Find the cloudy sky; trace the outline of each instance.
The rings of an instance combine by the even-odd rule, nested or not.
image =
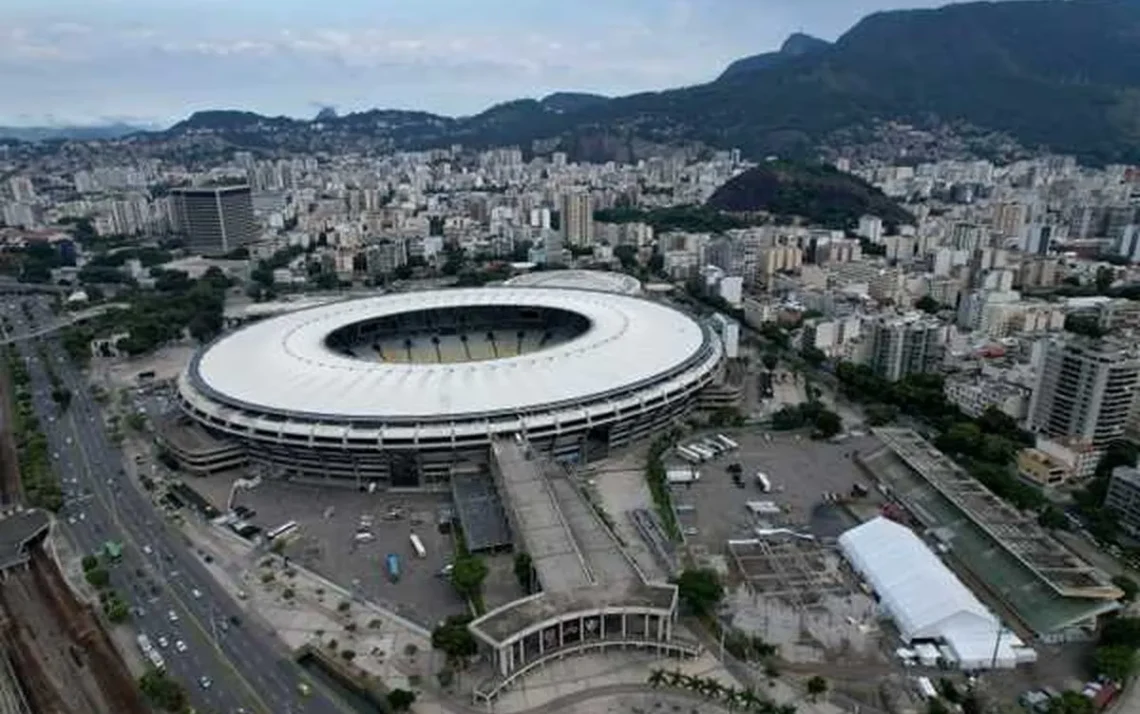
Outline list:
[[[498,101],[564,90],[617,94],[700,82],[714,77],[731,59],[776,48],[789,33],[799,30],[832,40],[865,14],[881,8],[945,5],[937,0],[0,0],[0,123],[21,125],[125,121],[168,123],[201,108],[233,108],[310,117],[323,104],[343,112],[374,107],[421,109],[455,115],[475,113]]]

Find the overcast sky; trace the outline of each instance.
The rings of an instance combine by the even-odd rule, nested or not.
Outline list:
[[[500,101],[564,90],[618,94],[696,83],[714,78],[731,59],[776,48],[790,32],[803,31],[832,41],[865,14],[887,8],[943,5],[943,0],[0,0],[0,123],[26,125],[50,123],[93,123],[113,120],[168,123],[205,108],[247,109],[264,113],[309,116],[326,104],[343,112],[374,107],[420,109],[453,115],[472,114]]]

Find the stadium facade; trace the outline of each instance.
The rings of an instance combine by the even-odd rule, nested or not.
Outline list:
[[[214,436],[243,447],[251,461],[267,464],[284,476],[310,481],[419,487],[445,482],[453,473],[486,469],[492,440],[520,435],[534,448],[562,460],[588,460],[669,426],[693,408],[698,392],[718,377],[723,357],[722,343],[706,325],[662,303],[610,292],[536,287],[496,287],[396,294],[336,302],[261,321],[232,332],[199,351],[179,379],[179,399],[183,412]]]

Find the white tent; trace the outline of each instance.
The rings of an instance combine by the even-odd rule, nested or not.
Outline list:
[[[880,516],[840,535],[839,546],[845,557],[879,597],[882,606],[896,624],[904,640],[909,643],[916,640],[941,640],[952,649],[963,669],[1016,666],[1017,658],[1014,650],[1024,644],[1011,633],[1003,630],[1000,622],[958,579],[912,530]]]

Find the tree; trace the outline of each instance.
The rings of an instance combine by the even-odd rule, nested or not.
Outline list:
[[[934,698],[928,701],[927,714],[951,714],[951,710],[947,706],[943,700],[939,698]]]
[[[488,567],[482,559],[474,555],[466,554],[457,558],[454,562],[451,577],[452,584],[460,595],[466,598],[473,598],[480,592],[482,584],[488,574]]]
[[[865,413],[867,422],[870,426],[883,426],[891,423],[898,417],[898,410],[896,406],[885,404],[872,404],[865,409]]]
[[[159,670],[150,669],[140,677],[139,684],[140,689],[146,698],[157,707],[168,712],[183,712],[189,704],[187,694],[181,684],[169,677]]]
[[[813,702],[817,700],[819,696],[825,693],[828,689],[828,682],[821,676],[817,675],[812,677],[808,680],[806,685],[808,694]]]
[[[87,581],[94,587],[98,589],[102,589],[108,586],[110,582],[110,577],[109,573],[105,568],[97,567],[86,572],[85,576]]]
[[[1135,671],[1137,658],[1135,649],[1126,645],[1116,645],[1114,646],[1098,647],[1094,654],[1094,661],[1096,672],[1116,681],[1127,681]]]
[[[773,371],[778,364],[779,360],[778,356],[768,353],[763,356],[762,361],[763,364],[768,371]]]
[[[81,565],[82,569],[85,573],[95,569],[99,566],[99,560],[97,556],[88,554],[81,559]]]
[[[814,436],[825,439],[837,435],[842,429],[842,421],[838,414],[829,410],[821,409],[817,415],[814,422]]]
[[[716,572],[710,569],[686,569],[676,580],[679,599],[694,613],[700,615],[711,613],[724,596],[724,590]]]
[[[1069,525],[1067,519],[1062,511],[1054,505],[1048,504],[1038,515],[1038,523],[1044,528],[1054,530],[1067,530]]]
[[[471,620],[471,616],[464,615],[460,616],[450,616],[432,632],[431,639],[432,647],[444,652],[450,665],[454,668],[460,667],[465,659],[476,654],[478,650],[476,641],[467,626]]]
[[[806,347],[801,350],[800,355],[805,362],[811,367],[816,368],[823,364],[827,361],[827,355],[821,350],[814,347]]]
[[[1123,600],[1127,602],[1131,602],[1136,599],[1137,594],[1140,593],[1140,584],[1137,584],[1135,580],[1126,575],[1121,574],[1112,578],[1112,583],[1118,586],[1124,593]]]
[[[1078,692],[1069,690],[1062,693],[1061,696],[1054,699],[1049,703],[1048,714],[1094,714],[1095,709],[1091,699]]]
[[[647,682],[649,685],[656,688],[666,683],[667,679],[667,674],[663,669],[655,668],[651,670]]]
[[[417,696],[415,692],[397,688],[390,691],[387,696],[387,703],[393,712],[405,712],[409,711]]]
[[[1129,647],[1134,650],[1140,649],[1140,618],[1130,617],[1118,617],[1110,620],[1102,627],[1098,641],[1099,646],[1110,647],[1119,645]]]
[[[520,585],[525,593],[530,594],[535,591],[535,582],[533,562],[529,554],[519,551],[514,558],[514,574]]]
[[[942,307],[940,303],[928,295],[924,295],[915,302],[915,308],[924,312],[931,314],[936,314]]]

